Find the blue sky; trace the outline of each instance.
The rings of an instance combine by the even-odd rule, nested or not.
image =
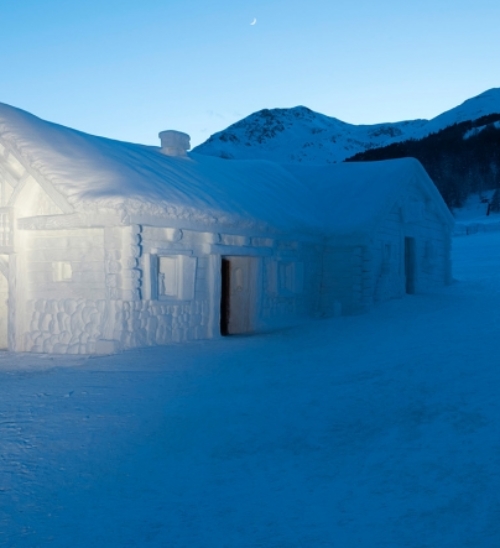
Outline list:
[[[190,133],[195,146],[212,134],[259,109],[301,105],[351,123],[372,123],[432,117],[490,88],[500,86],[500,72],[498,68],[500,6],[499,0],[421,0],[418,4],[398,1],[336,0],[285,1],[281,0],[185,0],[99,1],[71,2],[65,0],[2,0],[0,44],[2,53],[0,101],[22,108],[46,119],[98,135],[156,145],[158,131],[175,128]]]

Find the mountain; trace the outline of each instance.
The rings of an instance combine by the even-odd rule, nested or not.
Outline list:
[[[313,111],[303,106],[299,106],[288,109],[265,109],[255,113],[230,126],[226,129],[213,135],[207,141],[192,150],[197,153],[231,159],[263,159],[286,163],[304,163],[315,164],[340,162],[352,155],[371,148],[378,147],[413,134],[426,124],[426,120],[370,125],[354,125]]]
[[[426,121],[422,120],[384,124],[356,126],[311,110],[305,107],[301,106],[287,109],[279,108],[270,110],[266,109],[254,113],[224,130],[211,136],[208,140],[195,148],[193,152],[226,158],[271,160],[284,163],[297,162],[312,164],[335,163],[364,150],[384,145],[388,142],[415,133]]]
[[[488,115],[500,113],[500,88],[493,88],[430,120],[416,120],[370,125],[354,125],[313,111],[303,106],[286,109],[265,109],[254,113],[212,136],[205,142],[193,149],[196,153],[232,159],[265,159],[285,163],[337,163],[364,151],[411,139],[420,139],[458,123],[477,120]]]
[[[364,151],[411,139],[421,139],[457,123],[476,120],[490,114],[500,113],[500,88],[493,88],[430,120],[412,120],[400,122],[370,125],[353,125],[311,110],[302,106],[286,109],[282,108],[266,109],[256,112],[212,136],[193,150],[198,153],[226,158],[270,160],[283,163],[299,163],[316,164],[341,162],[347,158]]]
[[[410,156],[418,158],[430,174],[450,207],[460,207],[470,193],[500,187],[500,88],[493,88],[430,120],[417,120],[371,125],[353,125],[313,111],[303,106],[287,109],[267,109],[254,113],[220,132],[213,135],[204,143],[195,148],[194,152],[231,159],[263,159],[284,163],[320,164],[347,161],[364,161],[396,158]]]

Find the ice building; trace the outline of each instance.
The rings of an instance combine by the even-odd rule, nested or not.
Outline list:
[[[99,138],[42,120],[26,112],[0,103],[0,349],[54,353],[109,353],[130,348],[258,331],[284,326],[303,318],[362,312],[377,302],[443,285],[451,280],[450,246],[453,218],[420,163],[411,159],[372,163],[323,166],[282,166],[266,161],[234,161],[189,153],[189,135],[174,131],[161,132],[159,148]]]

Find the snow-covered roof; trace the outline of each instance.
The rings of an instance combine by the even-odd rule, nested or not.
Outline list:
[[[0,103],[0,139],[18,151],[24,160],[41,175],[78,211],[90,206],[107,208],[126,209],[129,214],[144,213],[177,217],[202,223],[260,222],[278,229],[305,228],[311,223],[306,207],[298,207],[308,190],[277,164],[264,161],[229,162],[221,159],[192,154],[187,158],[165,156],[159,148],[117,141],[91,135],[42,120],[24,111]]]
[[[371,162],[353,162],[321,166],[289,165],[285,168],[311,189],[312,199],[316,202],[317,221],[333,235],[364,235],[380,222],[398,200],[404,200],[412,187],[419,188],[428,201],[432,202],[445,223],[452,226],[454,222],[453,218],[437,189],[420,162],[412,157],[400,159]]]
[[[244,226],[258,225],[262,228],[295,232],[348,233],[366,231],[411,182],[419,181],[436,200],[446,207],[422,166],[415,160],[408,159],[358,164],[343,164],[324,166],[283,166],[267,161],[234,161],[191,153],[186,157],[170,157],[160,153],[160,148],[117,141],[90,135],[62,126],[44,121],[21,110],[0,103],[0,140],[19,155],[24,163],[50,183],[73,207],[76,212],[93,208],[116,209],[132,215],[145,214],[181,219],[191,223]]]

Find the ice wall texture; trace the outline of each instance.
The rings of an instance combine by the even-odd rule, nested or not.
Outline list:
[[[32,314],[29,329],[25,336],[27,351],[42,353],[75,354],[92,354],[146,346],[161,345],[210,338],[207,328],[208,306],[206,301],[194,301],[175,304],[150,301],[118,301],[111,306],[103,300],[96,301],[79,299],[51,300],[38,299],[28,304]],[[114,339],[103,339],[111,311],[114,316],[112,320],[115,326]],[[119,344],[107,344],[102,341],[114,341]]]
[[[24,350],[35,352],[81,354],[109,353],[142,346],[169,344],[216,337],[220,335],[219,319],[221,291],[221,255],[238,252],[254,257],[258,268],[258,282],[255,296],[255,313],[251,319],[252,330],[258,330],[287,325],[317,313],[319,287],[321,276],[321,252],[317,245],[265,238],[252,238],[228,234],[188,231],[168,228],[132,226],[56,231],[31,231],[25,261],[27,273],[22,283],[26,302],[26,321],[20,323]],[[299,285],[293,273],[308,264]]]

